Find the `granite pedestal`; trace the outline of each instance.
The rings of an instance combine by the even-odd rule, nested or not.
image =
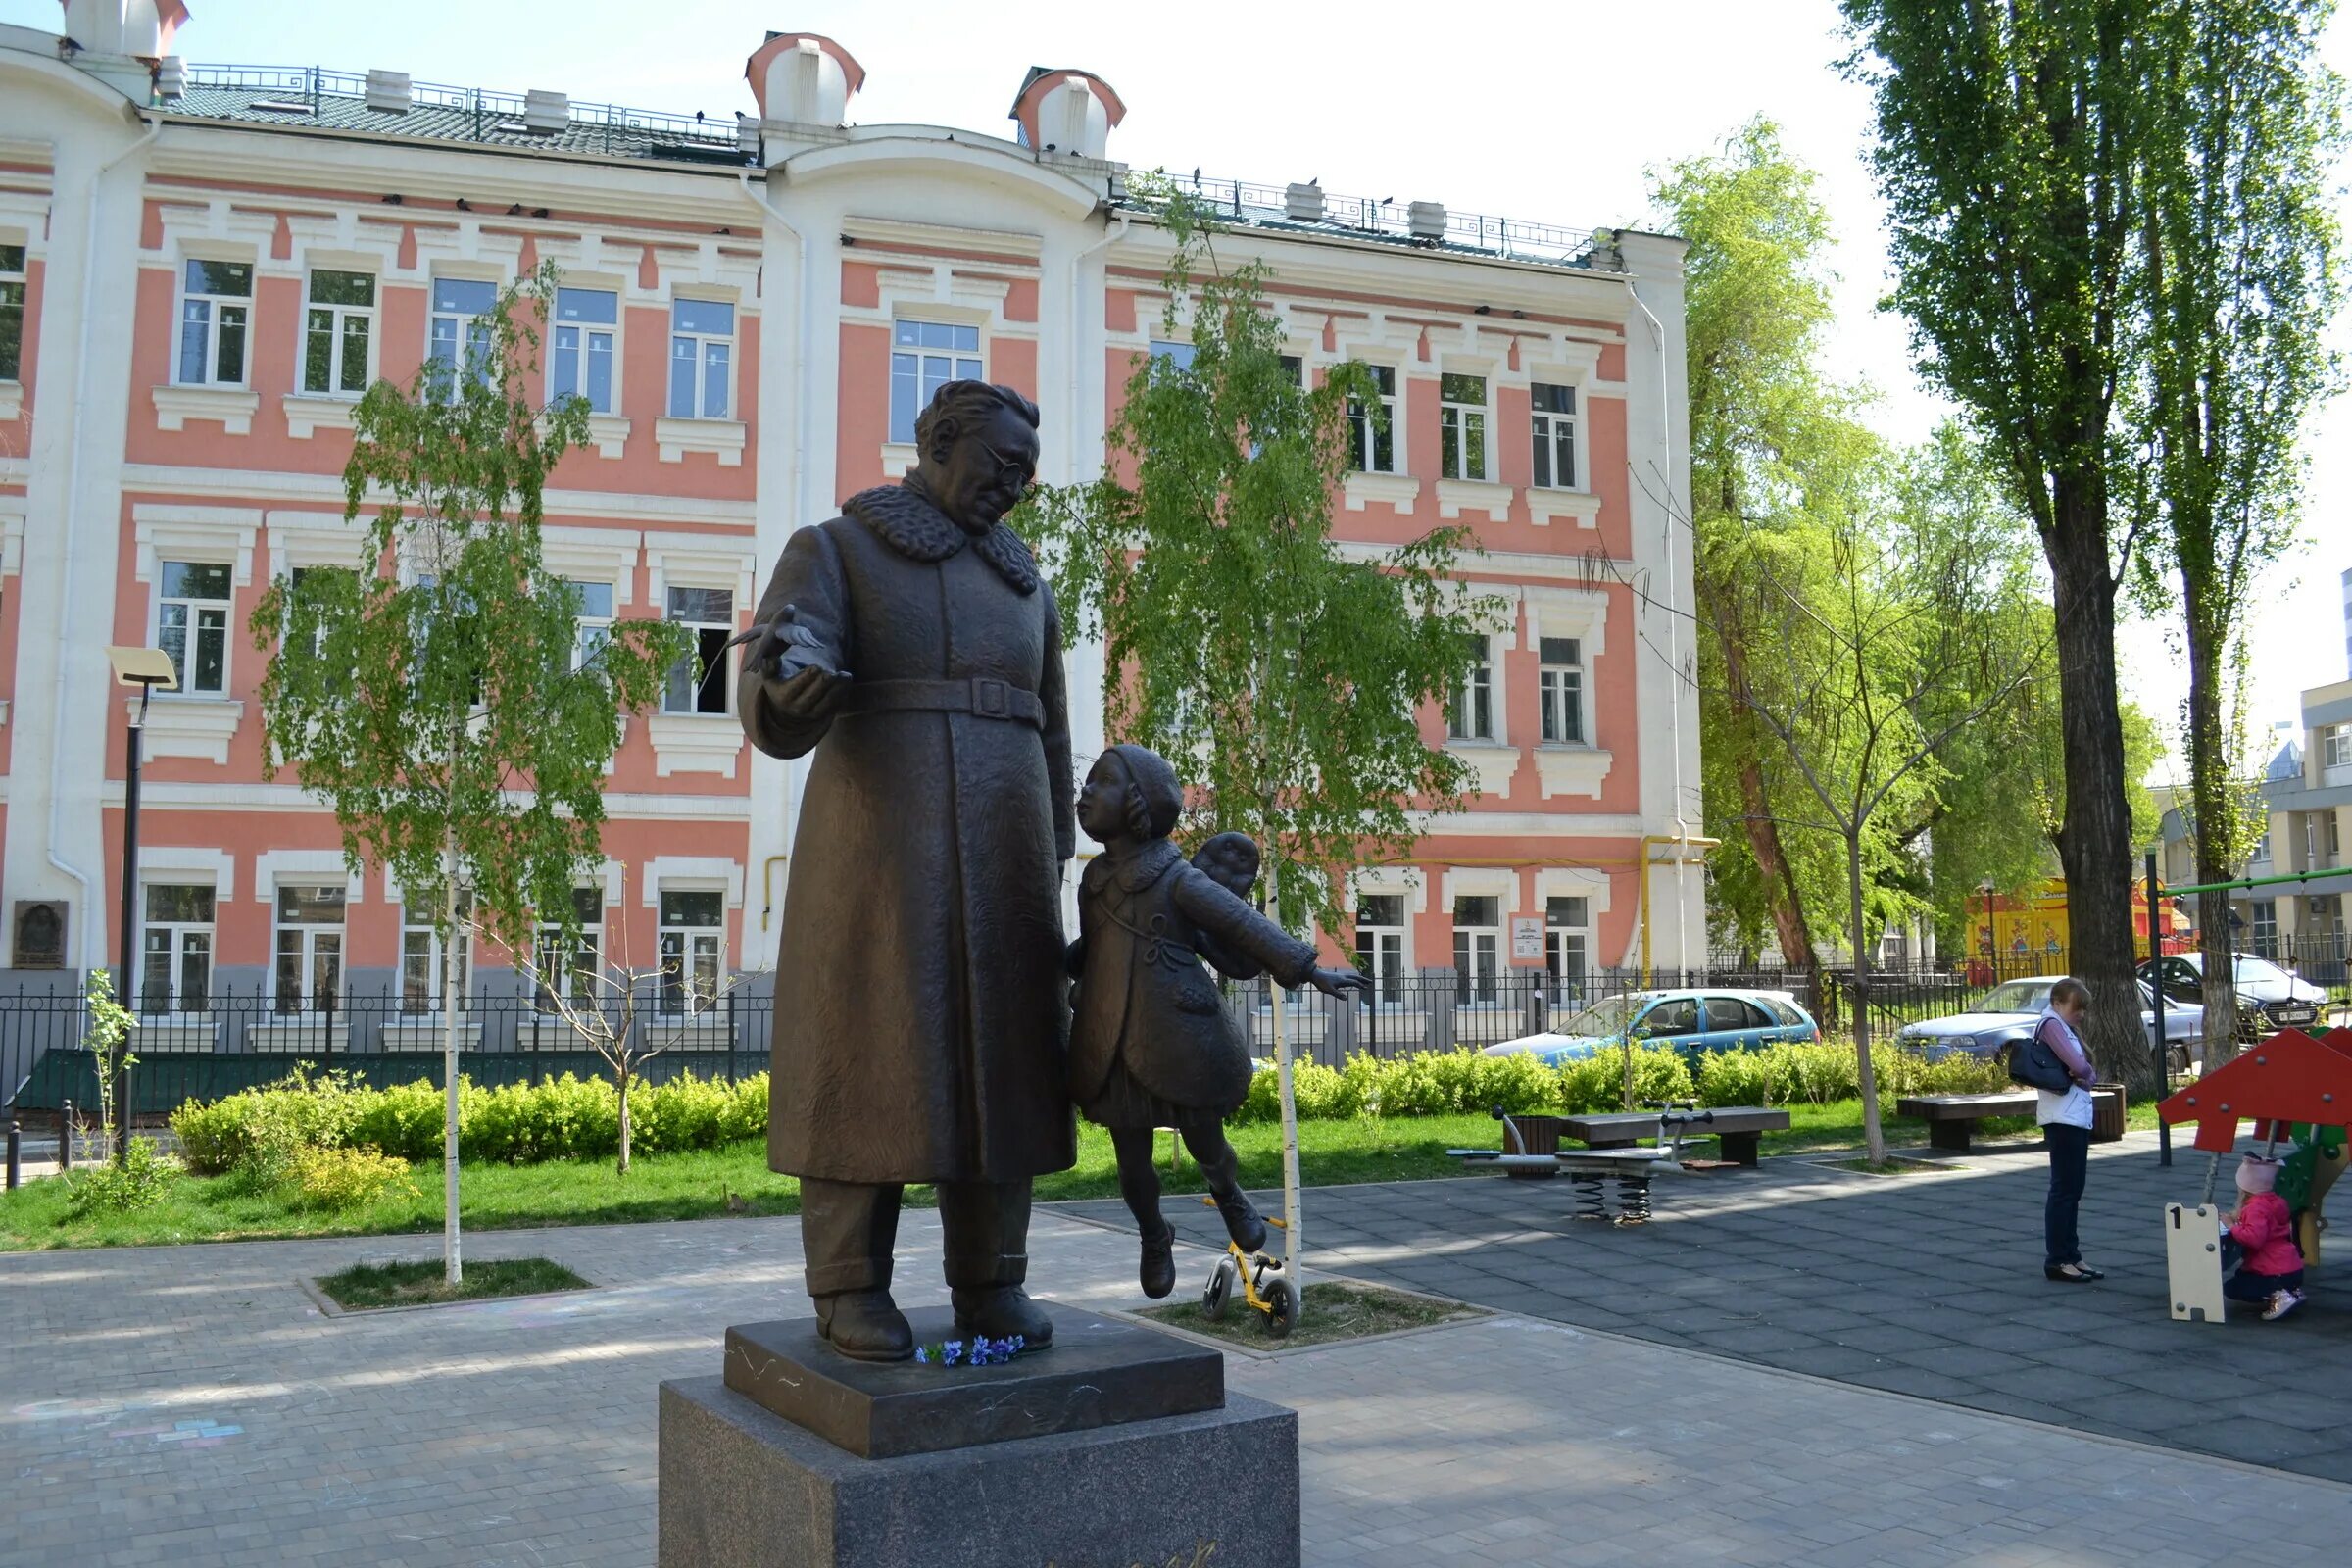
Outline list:
[[[659,1548],[661,1568],[1297,1568],[1300,1558],[1297,1415],[1223,1389],[1221,1354],[1152,1331],[1046,1302],[1056,1328],[1054,1348],[981,1369],[849,1362],[814,1338],[813,1322],[748,1325],[730,1330],[724,1376],[669,1381],[661,1386]],[[910,1314],[919,1343],[954,1337],[943,1312]]]

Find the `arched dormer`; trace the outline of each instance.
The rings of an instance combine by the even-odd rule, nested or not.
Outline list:
[[[1008,116],[1019,125],[1021,143],[1032,149],[1100,160],[1106,159],[1107,133],[1123,120],[1126,107],[1108,83],[1093,74],[1075,69],[1031,68]]]
[[[65,33],[87,52],[130,56],[153,60],[169,54],[175,31],[190,16],[184,0],[62,0]]]
[[[862,85],[864,70],[839,43],[815,33],[769,33],[764,43],[748,58],[746,74],[762,120],[830,126],[845,123],[847,102]]]

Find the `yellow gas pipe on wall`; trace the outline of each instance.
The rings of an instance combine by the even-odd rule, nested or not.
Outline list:
[[[1687,857],[1679,861],[1653,862],[1648,858],[1652,846],[1672,844],[1703,850],[1719,847],[1721,840],[1690,834],[1686,832],[1674,835],[1646,835],[1642,839],[1639,854],[1641,866],[1639,896],[1642,984],[1646,987],[1653,983],[1650,914],[1649,869],[1652,864],[1689,863]]]

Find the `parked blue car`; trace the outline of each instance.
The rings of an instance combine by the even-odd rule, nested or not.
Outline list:
[[[1629,993],[1596,1003],[1562,1021],[1557,1030],[1486,1047],[1483,1055],[1533,1054],[1550,1065],[1624,1047],[1628,1039],[1673,1046],[1690,1054],[1710,1051],[1756,1049],[1780,1042],[1818,1042],[1818,1026],[1789,993],[1744,990],[1679,990]]]

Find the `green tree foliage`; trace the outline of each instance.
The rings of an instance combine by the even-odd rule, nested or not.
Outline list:
[[[578,593],[545,567],[541,555],[542,496],[549,471],[586,433],[586,404],[574,397],[543,410],[532,399],[539,334],[557,281],[553,265],[508,288],[466,348],[464,366],[431,360],[407,390],[379,380],[356,406],[354,451],[345,471],[346,520],[354,525],[350,569],[312,569],[276,578],[256,605],[249,631],[270,662],[261,689],[269,771],[284,765],[334,810],[350,865],[384,864],[448,953],[463,923],[461,888],[469,893],[471,917],[512,946],[527,946],[535,918],[573,924],[572,887],[601,863],[604,769],[620,740],[623,711],[650,704],[684,645],[677,628],[657,621],[622,621],[578,661]],[[458,1063],[455,965],[445,964],[442,1001],[447,1023],[447,1265],[453,1282],[460,1276],[456,1185]]]
[[[1814,174],[1784,152],[1776,125],[1760,118],[1740,128],[1717,153],[1673,165],[1653,180],[1652,201],[1667,227],[1690,241],[1685,265],[1694,577],[1698,597],[1701,751],[1708,835],[1722,842],[1710,860],[1713,904],[1740,946],[1753,952],[1769,928],[1788,962],[1808,967],[1815,962],[1813,920],[1843,904],[1834,846],[1782,833],[1781,805],[1803,790],[1743,695],[1792,675],[1784,650],[1761,646],[1739,589],[1764,560],[1801,551],[1811,526],[1851,507],[1881,448],[1857,417],[1861,394],[1823,375],[1817,364],[1834,314],[1822,259],[1830,240],[1828,215],[1814,194]]]
[[[1331,536],[1332,498],[1349,466],[1349,399],[1379,411],[1370,373],[1350,363],[1308,389],[1285,363],[1277,318],[1265,308],[1263,265],[1218,268],[1206,215],[1174,192],[1159,213],[1174,245],[1162,335],[1191,344],[1191,364],[1154,356],[1136,365],[1107,440],[1113,464],[1098,482],[1034,490],[1023,521],[1079,629],[1104,639],[1109,730],[1169,756],[1197,792],[1186,834],[1240,830],[1265,844],[1278,908],[1294,928],[1341,929],[1343,875],[1359,862],[1409,856],[1421,812],[1457,805],[1472,777],[1466,763],[1424,740],[1420,715],[1444,699],[1462,668],[1466,641],[1492,624],[1500,607],[1462,592],[1450,575],[1470,536],[1450,526],[1376,555],[1345,549]]]
[[[2057,844],[2070,892],[2074,966],[2094,991],[2085,1038],[2103,1071],[2149,1090],[2154,1079],[2132,999],[2132,842],[2114,646],[2117,592],[2128,576],[2135,534],[2115,528],[2115,480],[2137,444],[2117,398],[2142,336],[2131,310],[2139,235],[2138,168],[2164,104],[2145,26],[2158,0],[2016,0],[1998,5],[1931,0],[1842,0],[1855,49],[1847,68],[1875,92],[1878,135],[1873,164],[1889,210],[1889,245],[1898,272],[1892,301],[1910,319],[1921,369],[1958,401],[1994,454],[2044,549],[2054,601],[2067,792]]]
[[[2139,558],[2142,592],[2161,607],[2177,585],[2189,676],[2181,726],[2188,776],[2185,819],[2191,824],[2200,885],[2237,876],[2260,832],[2260,813],[2245,808],[2244,618],[2261,575],[2293,542],[2304,463],[2298,442],[2304,420],[2334,378],[2323,332],[2341,301],[2340,240],[2328,169],[2342,145],[2341,82],[2314,54],[2333,6],[2309,0],[2169,0],[2151,7],[2150,32],[2163,107],[2145,142],[2137,180],[2141,219],[2139,283],[2150,331],[2129,389],[2143,411],[2148,462],[2134,471],[2134,514],[2160,517],[2163,547]],[[2206,973],[2230,974],[2228,893],[2199,896]],[[2219,986],[2207,992],[2207,1038],[2227,1054],[2236,1040],[2234,994]]]

